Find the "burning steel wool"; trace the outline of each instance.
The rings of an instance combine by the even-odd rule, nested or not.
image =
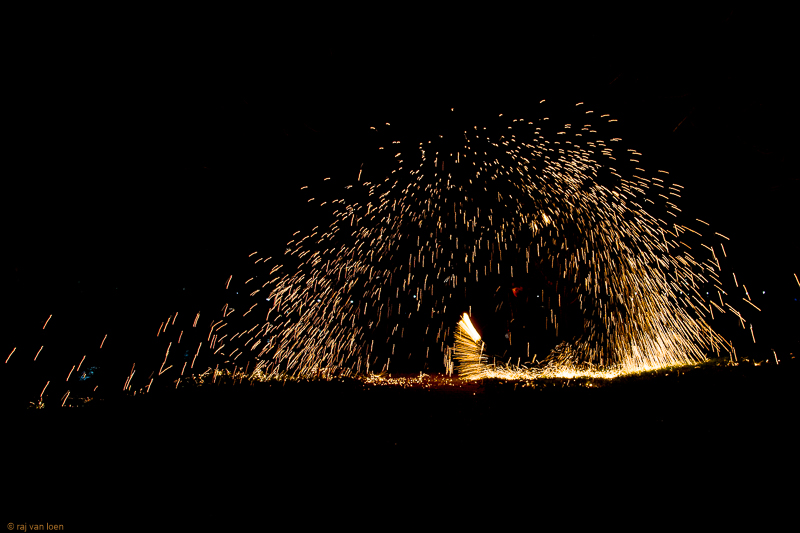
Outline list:
[[[597,115],[576,105],[579,121],[563,124],[542,116],[534,120],[497,116],[485,125],[474,125],[422,141],[392,136],[391,124],[372,129],[392,168],[368,164],[337,200],[308,200],[331,209],[331,223],[289,242],[283,259],[254,257],[256,264],[270,276],[267,282],[249,292],[252,302],[236,305],[244,314],[225,308],[223,319],[214,324],[210,348],[219,359],[235,360],[246,352],[255,358],[253,374],[263,379],[274,377],[355,376],[388,370],[392,358],[442,354],[455,336],[453,352],[460,376],[483,377],[500,373],[500,366],[487,366],[482,342],[466,314],[451,335],[450,328],[469,301],[471,290],[500,276],[513,280],[534,270],[547,271],[552,283],[564,289],[548,301],[550,312],[542,325],[559,332],[558,310],[567,296],[577,303],[583,330],[561,341],[541,361],[537,371],[555,375],[589,372],[615,375],[703,361],[707,353],[734,348],[708,324],[714,313],[732,312],[744,326],[744,318],[722,297],[727,296],[719,281],[721,244],[696,243],[702,234],[681,218],[677,204],[682,186],[667,182],[667,172],[650,173],[641,167],[639,151],[618,148],[621,138],[604,138],[589,120]],[[505,376],[532,373],[506,364]],[[599,115],[600,129],[616,121],[607,115]],[[413,350],[407,349],[406,328],[413,332]],[[233,335],[215,336],[225,325]]]
[[[458,365],[458,375],[465,378],[475,378],[484,377],[488,368],[487,364],[487,358],[484,354],[484,344],[479,333],[477,332],[468,315],[464,313],[455,331],[455,341],[452,351],[452,356]]]

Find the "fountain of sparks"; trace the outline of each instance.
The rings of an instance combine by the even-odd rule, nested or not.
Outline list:
[[[602,114],[596,127],[589,122],[596,115],[577,104],[577,119],[566,125],[542,116],[532,120],[500,117],[427,140],[393,137],[391,124],[373,128],[379,147],[393,162],[389,170],[377,164],[362,169],[338,200],[320,202],[331,210],[331,223],[289,242],[284,258],[254,258],[269,280],[249,293],[252,301],[235,306],[244,314],[227,311],[213,327],[239,331],[225,342],[211,340],[214,357],[231,360],[248,353],[252,378],[357,376],[388,370],[391,360],[447,353],[450,340],[455,336],[454,355],[462,377],[511,377],[572,375],[589,372],[608,376],[700,362],[710,353],[733,349],[707,322],[727,307],[743,322],[740,314],[722,299],[716,246],[696,247],[708,257],[694,258],[687,243],[702,236],[683,221],[673,200],[680,197],[681,186],[665,182],[666,172],[649,173],[640,167],[640,152],[619,148],[621,138],[606,138],[595,129],[612,129],[614,119]],[[535,370],[487,365],[481,339],[465,314],[451,335],[450,327],[468,304],[471,289],[495,276],[518,277],[534,268],[546,269],[578,304],[583,330],[557,344]],[[712,282],[718,289],[710,299],[700,295]],[[558,331],[558,314],[551,313],[546,324]],[[403,338],[407,328],[414,339]]]
[[[454,344],[451,351],[451,355],[458,367],[458,372],[461,377],[468,379],[474,379],[484,377],[489,367],[487,365],[487,358],[484,354],[484,342],[472,323],[467,313],[464,313],[455,330],[454,335]]]

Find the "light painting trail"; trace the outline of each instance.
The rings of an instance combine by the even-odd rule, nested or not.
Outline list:
[[[307,235],[297,232],[282,259],[255,257],[255,264],[269,280],[246,290],[252,301],[225,308],[216,332],[228,324],[236,333],[210,340],[220,362],[240,351],[255,357],[254,378],[355,376],[388,370],[398,346],[409,343],[402,337],[412,321],[427,323],[425,334],[414,338],[416,356],[446,352],[454,335],[460,372],[465,376],[489,375],[479,369],[483,357],[469,359],[462,328],[451,329],[474,288],[496,274],[511,279],[533,268],[548,269],[579,303],[584,331],[571,339],[563,340],[539,363],[551,373],[600,372],[611,375],[700,362],[711,352],[732,351],[732,346],[708,324],[714,313],[738,312],[724,301],[716,246],[693,244],[702,234],[682,221],[677,201],[683,187],[666,182],[666,172],[649,173],[640,165],[641,152],[618,148],[621,138],[604,139],[590,122],[595,113],[579,109],[580,121],[562,124],[543,116],[533,120],[503,117],[428,140],[391,139],[392,125],[372,129],[382,142],[378,148],[394,155],[391,171],[376,165],[360,170],[355,183],[346,186],[343,197],[330,202],[331,224],[314,227]],[[561,292],[543,326],[557,329]],[[607,115],[600,115],[600,122],[615,122]],[[710,297],[701,293],[713,285]]]
[[[460,377],[468,379],[483,378],[488,368],[487,364],[487,357],[483,355],[484,349],[484,344],[479,334],[471,322],[469,316],[464,313],[455,331],[455,342],[452,351],[452,356],[458,365],[458,373]]]

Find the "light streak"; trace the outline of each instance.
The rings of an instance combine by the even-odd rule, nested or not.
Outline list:
[[[196,358],[200,351],[200,349],[202,346],[202,341],[201,341],[198,346],[198,348],[192,360],[192,362],[190,366],[190,368],[193,368]]]

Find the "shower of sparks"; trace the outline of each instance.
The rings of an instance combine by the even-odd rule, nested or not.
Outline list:
[[[476,126],[428,141],[391,140],[378,147],[395,153],[393,169],[377,176],[360,169],[357,182],[344,188],[349,196],[362,193],[362,197],[333,200],[332,223],[289,241],[282,264],[271,258],[257,258],[269,279],[250,293],[252,304],[236,305],[236,314],[226,306],[216,332],[229,323],[239,332],[211,339],[211,347],[222,359],[244,351],[256,356],[253,372],[266,377],[350,376],[387,370],[401,340],[408,324],[420,316],[429,326],[424,337],[414,339],[417,350],[446,352],[456,290],[465,294],[492,274],[514,277],[514,269],[547,268],[580,304],[584,332],[557,345],[541,363],[552,372],[603,372],[611,375],[700,362],[711,352],[730,351],[732,346],[712,329],[707,320],[734,308],[723,301],[717,252],[709,245],[696,246],[707,258],[694,257],[688,244],[699,232],[678,222],[681,186],[665,183],[665,171],[650,174],[639,165],[640,152],[614,148],[621,139],[604,140],[588,122],[589,110],[579,123],[557,126],[545,116],[535,121],[498,117],[491,126]],[[462,373],[484,376],[478,344],[463,326],[455,329],[455,355]],[[706,299],[699,290],[712,282],[718,290]],[[551,313],[548,325],[558,332],[558,313]],[[604,171],[615,177],[604,182],[597,177]],[[249,322],[241,319],[248,313],[261,318]],[[672,223],[656,216],[675,217]],[[561,306],[560,296],[550,309]]]
[[[666,182],[666,171],[647,172],[636,150],[619,148],[622,139],[597,132],[615,128],[606,114],[595,127],[588,120],[596,115],[578,106],[578,118],[564,125],[543,115],[531,121],[500,116],[463,128],[448,127],[443,133],[421,141],[395,133],[390,125],[369,128],[380,154],[365,162],[337,199],[308,200],[314,210],[329,217],[329,224],[295,232],[281,255],[249,254],[253,275],[224,277],[229,300],[201,333],[200,314],[182,313],[182,326],[176,327],[178,312],[161,322],[155,337],[166,346],[152,371],[136,372],[134,363],[112,388],[143,394],[162,379],[172,384],[252,380],[362,377],[385,382],[392,360],[424,362],[444,356],[446,380],[456,371],[464,379],[604,378],[702,362],[710,352],[726,351],[736,358],[734,347],[708,324],[728,311],[746,329],[744,318],[724,297],[731,298],[720,284],[720,255],[726,257],[721,242],[700,242],[702,234],[683,219],[676,202],[683,187]],[[545,323],[529,324],[527,331],[555,331],[558,342],[543,358],[529,352],[514,363],[485,356],[484,342],[466,311],[480,287],[497,286],[497,279],[512,285],[532,272],[540,272],[554,288],[548,296],[529,285],[525,294],[540,294]],[[581,324],[570,336],[559,335],[560,311],[571,305]],[[63,363],[67,382],[77,367]],[[192,346],[169,356],[182,341]],[[430,383],[421,375],[408,383]],[[742,283],[746,303],[755,307]]]

